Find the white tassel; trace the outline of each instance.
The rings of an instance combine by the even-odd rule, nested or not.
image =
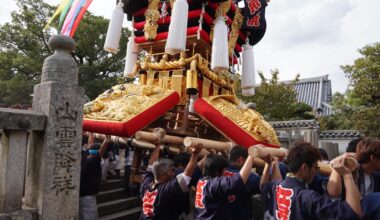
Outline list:
[[[104,46],[104,50],[109,51],[107,52],[117,53],[119,46],[119,42],[121,37],[122,27],[124,17],[123,8],[122,10],[123,5],[120,1],[117,5],[113,11],[109,24],[106,38]]]
[[[133,71],[134,65],[136,64],[137,58],[137,50],[136,45],[134,41],[135,37],[134,35],[134,31],[132,29],[132,34],[129,38],[128,44],[127,45],[127,49],[125,65],[124,73],[124,77],[129,77],[127,76],[134,72]]]
[[[254,89],[255,83],[255,69],[254,60],[253,47],[247,43],[243,46],[244,50],[242,53],[242,60],[243,58],[242,67],[242,77],[241,81],[242,95],[247,96],[251,96],[255,94],[255,87]]]
[[[188,0],[176,0],[174,4],[171,18],[171,22],[169,28],[169,32],[168,37],[165,48],[165,52],[172,55],[185,51],[186,47],[187,24],[188,20],[188,11],[189,7],[187,1]]]
[[[160,18],[164,19],[163,20],[163,22],[168,14],[167,9],[167,5],[165,0],[162,5],[161,10]]]
[[[203,22],[203,18],[205,11],[205,3],[202,4],[202,9],[199,21],[199,26],[197,32],[197,40],[200,40],[200,33],[202,29]]]
[[[229,65],[228,48],[228,29],[224,19],[225,18],[219,17],[214,27],[214,30],[212,46],[211,67],[212,70],[216,72],[221,72],[227,70],[228,70]]]

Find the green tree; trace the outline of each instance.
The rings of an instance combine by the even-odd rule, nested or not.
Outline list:
[[[332,101],[331,105],[334,107],[335,112],[333,115],[325,116],[318,118],[319,123],[320,123],[321,130],[349,130],[353,129],[353,125],[350,119],[354,111],[354,110],[351,103],[355,102],[355,99],[352,98],[352,92],[348,90],[345,94],[344,94],[337,92],[333,94]]]
[[[313,112],[313,108],[309,105],[303,102],[297,102],[293,104],[293,114],[290,114],[291,119],[313,119],[315,118],[312,112]]]
[[[10,105],[18,103],[25,104],[30,104],[31,96],[33,89],[33,85],[37,83],[41,74],[43,61],[51,52],[47,45],[47,40],[51,35],[43,32],[42,28],[47,19],[51,14],[53,8],[42,1],[29,1],[19,0],[16,2],[19,10],[11,13],[12,21],[0,26],[0,85],[0,104]]]
[[[100,16],[94,16],[87,12],[75,35],[76,45],[77,43],[76,50],[72,57],[77,61],[79,68],[79,85],[84,88],[87,96],[91,99],[96,98],[100,93],[118,83],[118,79],[122,76],[124,68],[124,61],[128,39],[126,38],[131,34],[125,27],[123,30],[118,53],[111,55],[103,49],[109,21]]]
[[[291,84],[287,84],[279,82],[279,70],[272,70],[270,79],[265,78],[264,74],[261,72],[259,72],[259,76],[261,79],[261,83],[255,90],[255,95],[246,97],[241,95],[240,83],[238,81],[238,97],[246,102],[251,102],[256,103],[256,110],[262,114],[268,120],[280,120],[303,119],[310,119],[315,117],[311,114],[312,108],[304,103],[298,103],[296,97],[296,93],[293,88]],[[294,81],[295,83],[297,81],[299,76],[297,75]]]
[[[345,65],[341,67],[349,79],[352,90],[350,103],[354,110],[352,114],[349,117],[353,124],[353,126],[364,134],[370,136],[380,137],[380,43],[375,43],[366,46],[358,50],[362,57],[355,60],[353,65]]]
[[[11,22],[0,25],[0,104],[5,105],[11,105],[16,103],[25,104],[30,104],[31,100],[30,94],[32,93],[34,84],[39,83],[44,59],[53,53],[48,46],[48,41],[55,31],[53,30],[44,31],[44,27],[48,20],[51,16],[55,8],[46,3],[41,0],[16,0],[18,10],[12,12],[11,16],[12,18]],[[76,45],[76,50],[72,54],[79,67],[79,85],[83,87],[87,95],[91,100],[99,94],[116,83],[118,78],[122,75],[123,65],[127,41],[128,33],[127,29],[123,29],[122,37],[120,41],[120,51],[115,55],[111,55],[103,50],[104,43],[107,31],[108,21],[102,17],[93,15],[89,12],[87,12],[80,25],[75,35]]]

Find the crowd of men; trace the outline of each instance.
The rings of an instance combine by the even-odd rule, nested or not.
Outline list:
[[[276,158],[268,154],[261,158],[265,163],[264,167],[255,167],[255,159],[246,148],[238,146],[233,148],[226,154],[211,152],[201,158],[200,153],[203,146],[199,144],[194,147],[190,147],[190,153],[181,153],[170,159],[166,157],[160,157],[160,145],[156,144],[155,149],[151,152],[145,173],[141,177],[140,194],[142,201],[142,210],[140,219],[175,220],[181,219],[218,220],[229,219],[244,220],[253,219],[256,210],[253,209],[252,196],[260,194],[265,207],[264,219],[275,219],[279,220],[298,219],[380,219],[380,140],[373,138],[363,138],[352,141],[347,148],[348,152],[335,158],[328,162],[332,170],[330,176],[324,176],[319,173],[319,162],[327,157],[317,148],[306,142],[296,142],[289,150],[286,158]],[[99,173],[100,159],[108,145],[109,137],[101,144],[91,144],[87,147],[89,152],[82,162],[82,171],[80,201],[81,219],[96,219],[96,194],[100,181]],[[346,161],[353,157],[358,163],[355,169],[351,169]],[[91,184],[85,183],[90,178]],[[98,172],[94,178],[94,171]],[[251,171],[255,168],[256,172]]]

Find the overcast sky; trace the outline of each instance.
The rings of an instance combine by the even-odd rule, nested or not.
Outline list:
[[[380,41],[380,0],[271,0],[266,10],[267,28],[265,36],[255,47],[255,60],[256,70],[263,71],[268,78],[270,70],[277,68],[280,72],[280,80],[286,80],[293,79],[296,74],[300,72],[301,78],[305,78],[324,75],[328,75],[332,82],[332,91],[344,92],[348,86],[348,81],[341,69],[340,65],[352,64],[355,58],[359,57],[357,50],[367,44]],[[89,10],[95,14],[110,18],[115,0],[94,0]],[[3,4],[0,8],[0,24],[10,21],[10,12],[18,9],[12,0],[7,4]],[[60,0],[45,0],[51,4],[59,4]],[[129,26],[126,21],[125,26]]]

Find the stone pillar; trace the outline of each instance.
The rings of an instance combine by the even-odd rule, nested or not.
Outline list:
[[[75,43],[73,39],[62,35],[58,35],[51,38],[49,44],[56,52],[44,61],[42,72],[41,83],[34,87],[33,110],[47,115],[46,129],[42,141],[31,141],[33,155],[33,159],[28,159],[28,166],[32,166],[27,172],[24,203],[24,208],[34,208],[38,211],[39,219],[47,219],[65,220],[78,219],[80,172],[83,106],[85,101],[84,89],[78,86],[78,68],[76,63],[69,53],[73,51]]]
[[[304,141],[309,143],[318,148],[319,147],[318,144],[318,135],[317,131],[316,131],[312,129],[305,131],[304,136]]]
[[[331,160],[336,157],[339,156],[339,151],[338,144],[336,143],[326,142],[322,142],[321,144],[321,148],[325,150],[326,150],[326,151],[328,155],[330,161]]]
[[[8,212],[17,210],[21,209],[24,184],[25,168],[26,159],[27,139],[27,132],[20,130],[4,130],[0,150],[0,212]]]

